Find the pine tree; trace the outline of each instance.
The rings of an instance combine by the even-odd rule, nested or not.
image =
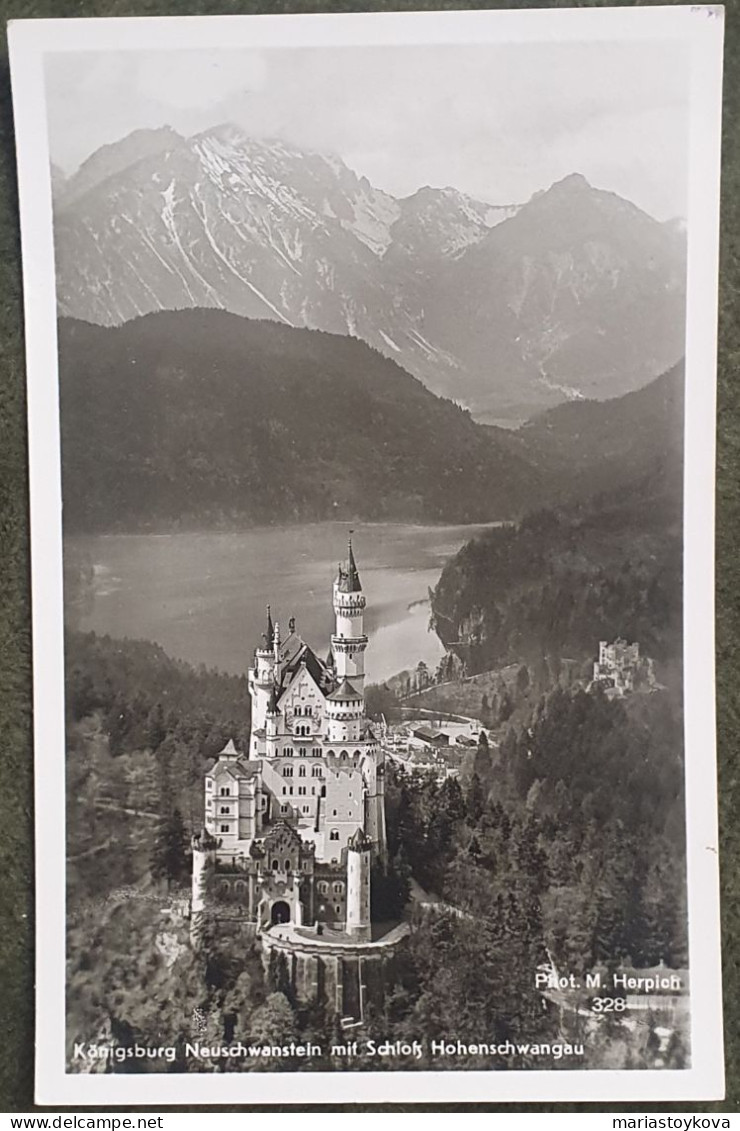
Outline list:
[[[156,752],[166,737],[167,733],[162,705],[158,702],[151,709],[148,715],[146,723],[146,744],[152,752]]]
[[[150,861],[150,870],[153,878],[166,880],[168,885],[180,882],[185,878],[188,870],[188,860],[186,850],[187,839],[184,824],[179,809],[175,808],[159,829],[152,850]]]
[[[484,787],[478,774],[474,772],[471,778],[466,797],[466,809],[468,824],[475,825],[480,819],[484,811],[486,799]]]
[[[255,1044],[272,1045],[282,1045],[295,1039],[297,1032],[295,1014],[286,996],[280,992],[273,992],[267,998],[264,1004],[255,1011],[252,1017],[250,1028],[251,1042]]]

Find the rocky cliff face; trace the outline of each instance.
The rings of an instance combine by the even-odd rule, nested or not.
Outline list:
[[[496,207],[451,189],[424,188],[400,201],[375,188],[336,157],[303,151],[280,140],[251,139],[235,126],[224,125],[185,140],[170,129],[140,131],[97,152],[71,178],[54,178],[59,313],[110,326],[153,311],[212,306],[250,317],[359,337],[401,364],[434,391],[454,398],[482,416],[524,415],[571,397],[613,396],[639,386],[677,360],[683,352],[684,236],[677,225],[661,225],[618,196],[593,189],[581,176],[570,177],[525,204]]]

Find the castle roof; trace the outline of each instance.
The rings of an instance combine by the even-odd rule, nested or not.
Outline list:
[[[217,775],[221,777],[226,776],[236,781],[237,781],[239,776],[231,764],[225,763],[218,761],[208,773],[207,776],[211,777]]]
[[[354,833],[350,837],[347,843],[349,849],[357,851],[369,851],[372,847],[372,840],[365,834],[364,830],[358,827]]]
[[[324,691],[333,684],[331,674],[325,663],[319,659],[310,647],[300,640],[300,646],[293,654],[291,658],[284,666],[279,690],[279,695],[285,691],[299,670],[302,664],[305,664],[307,670],[316,684]]]
[[[361,701],[363,697],[354,688],[346,677],[337,689],[327,697],[332,701]]]
[[[280,651],[280,659],[282,663],[289,664],[294,660],[298,652],[304,647],[304,643],[300,637],[294,633],[291,633],[282,645]]]
[[[346,564],[339,564],[337,580],[337,586],[340,592],[348,593],[361,591],[362,587],[353,552],[351,536],[348,540],[348,556]]]
[[[258,775],[261,769],[261,765],[255,762],[251,762],[243,759],[240,759],[236,764],[240,772],[241,776],[250,778]]]

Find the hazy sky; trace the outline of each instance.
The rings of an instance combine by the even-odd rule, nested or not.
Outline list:
[[[117,140],[137,128],[168,125],[188,135],[225,121],[233,121],[254,136],[277,136],[303,147],[340,155],[349,166],[395,196],[409,195],[422,185],[452,186],[493,203],[520,202],[571,172],[582,172],[594,185],[618,192],[660,219],[686,214],[687,117],[689,90],[688,56],[682,44],[667,42],[619,44],[533,44],[457,47],[353,47],[246,50],[58,53],[47,56],[46,75],[51,156],[68,174],[100,145]]]

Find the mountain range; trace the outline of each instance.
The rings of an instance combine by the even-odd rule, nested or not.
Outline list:
[[[679,224],[659,222],[617,195],[594,188],[576,173],[521,204],[492,205],[451,188],[425,187],[399,200],[354,173],[339,157],[306,151],[281,140],[255,139],[228,123],[186,139],[169,128],[138,131],[95,152],[70,178],[52,169],[59,314],[111,327],[154,311],[215,307],[252,318],[359,338],[423,381],[428,388],[469,408],[478,420],[522,419],[566,399],[612,397],[639,387],[677,362],[684,352],[685,236]]]
[[[63,318],[59,324],[62,461],[66,532],[136,531],[345,519],[465,523],[513,519],[547,505],[573,504],[604,487],[630,495],[646,475],[661,477],[674,492],[681,489],[682,372],[679,366],[642,389],[610,402],[578,402],[557,407],[516,431],[482,425],[451,400],[438,397],[396,363],[357,339],[239,317],[217,309],[151,313],[112,329]]]

